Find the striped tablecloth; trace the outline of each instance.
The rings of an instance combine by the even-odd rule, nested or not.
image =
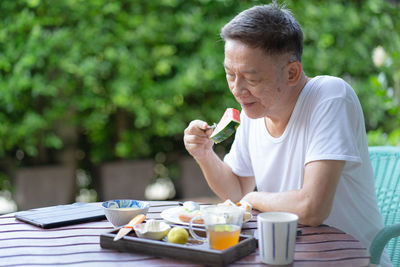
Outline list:
[[[149,255],[134,253],[126,253],[100,248],[99,237],[102,233],[113,230],[112,224],[105,220],[62,227],[53,229],[43,229],[16,220],[12,214],[0,216],[0,266],[64,266],[68,265],[81,266],[200,266],[191,263],[165,258],[159,258]],[[302,235],[298,237],[295,249],[295,260],[293,266],[342,266],[368,266],[369,258],[367,251],[360,243],[351,236],[329,226],[320,226],[318,227],[302,227]],[[147,216],[148,219],[161,219],[160,214],[162,210],[178,206],[178,202],[168,201],[151,202],[151,207]],[[232,266],[238,265],[243,266],[266,266],[261,263],[258,251],[235,262]],[[243,225],[243,230],[247,233],[253,232],[257,228],[256,215],[251,220]]]

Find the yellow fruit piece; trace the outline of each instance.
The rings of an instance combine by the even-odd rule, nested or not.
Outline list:
[[[169,232],[167,236],[168,240],[168,242],[172,243],[181,244],[186,244],[186,243],[188,240],[189,235],[186,229],[182,227],[173,227]]]
[[[217,232],[229,232],[233,231],[232,225],[214,225],[214,231]]]

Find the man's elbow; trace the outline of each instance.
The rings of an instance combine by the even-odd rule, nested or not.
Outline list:
[[[321,225],[325,219],[323,217],[319,216],[304,216],[299,218],[299,223],[305,225],[314,227],[317,226]]]
[[[310,205],[305,205],[302,211],[299,215],[299,223],[305,225],[314,227],[322,224],[328,217],[330,213],[330,209],[318,207],[317,205],[309,204]]]

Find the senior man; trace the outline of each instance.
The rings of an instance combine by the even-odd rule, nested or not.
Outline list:
[[[184,140],[186,149],[198,163],[211,189],[221,198],[236,201],[243,199],[260,211],[284,211],[296,213],[299,217],[299,223],[314,226],[324,223],[338,228],[356,237],[368,248],[375,235],[384,225],[377,206],[373,173],[370,163],[362,108],[354,91],[348,83],[337,77],[327,76],[307,77],[303,70],[301,60],[303,44],[303,35],[300,25],[289,11],[275,3],[253,7],[240,13],[222,28],[221,36],[225,43],[225,53],[224,66],[229,89],[241,107],[241,124],[238,128],[230,151],[222,160],[212,151],[213,143],[209,138],[212,132],[204,121],[194,120],[185,130]],[[381,261],[382,266],[391,266],[388,255],[384,254]]]

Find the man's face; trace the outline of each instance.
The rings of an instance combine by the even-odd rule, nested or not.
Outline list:
[[[268,56],[260,49],[256,48],[252,48],[241,42],[234,40],[227,40],[225,44],[225,56],[224,65],[226,73],[227,82],[232,93],[243,109],[248,117],[252,118],[271,117],[279,116],[280,112],[284,108],[290,92],[289,88],[286,86],[284,70],[287,62],[285,57],[282,59]]]

